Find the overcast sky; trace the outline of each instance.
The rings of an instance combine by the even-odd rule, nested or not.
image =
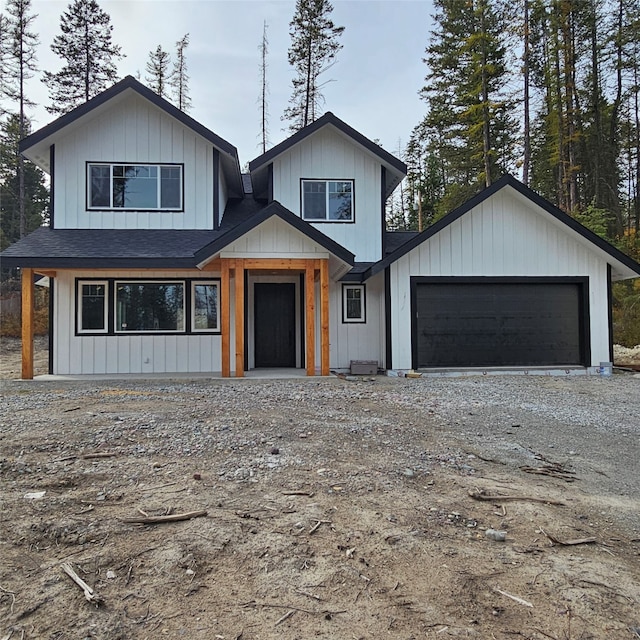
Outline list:
[[[281,117],[290,97],[293,72],[287,61],[287,51],[290,44],[289,24],[294,12],[296,0],[98,0],[101,7],[111,16],[114,41],[126,56],[118,65],[120,76],[141,74],[144,79],[149,52],[159,46],[174,55],[176,41],[188,32],[191,42],[186,52],[192,102],[191,116],[238,148],[241,164],[245,163],[260,155],[260,106],[259,52],[264,20],[268,26],[269,138],[272,146],[287,137]],[[418,96],[426,70],[422,60],[430,31],[432,7],[428,0],[334,0],[333,21],[344,28],[337,64],[325,74],[325,108],[371,139],[378,139],[385,149],[397,154],[399,140],[404,146],[412,129],[425,113],[425,104]],[[33,27],[39,35],[38,63],[41,70],[59,70],[62,61],[49,49],[53,38],[60,33],[60,17],[70,3],[64,0],[32,0],[33,12],[38,14]],[[47,89],[38,77],[29,81],[29,93],[39,106],[31,112],[34,131],[54,119],[43,107],[50,103]]]

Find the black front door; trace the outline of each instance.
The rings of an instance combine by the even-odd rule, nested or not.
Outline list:
[[[295,283],[255,283],[254,287],[255,367],[296,367],[295,338]]]

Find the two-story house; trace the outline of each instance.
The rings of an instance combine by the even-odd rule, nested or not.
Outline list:
[[[241,174],[236,148],[130,77],[23,140],[21,152],[51,176],[50,222],[2,253],[3,266],[23,269],[23,377],[32,377],[32,306],[34,273],[49,276],[51,289],[50,374],[141,374],[202,373],[229,376],[260,368],[296,368],[312,375],[348,369],[352,360],[375,361],[383,369],[482,367],[581,369],[586,371],[611,358],[611,281],[640,276],[640,266],[508,175],[422,233],[386,231],[384,204],[407,172],[404,163],[330,113],[249,163],[249,174]]]

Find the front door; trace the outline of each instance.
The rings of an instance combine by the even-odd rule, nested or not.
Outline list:
[[[295,330],[295,283],[254,283],[255,368],[296,367]]]

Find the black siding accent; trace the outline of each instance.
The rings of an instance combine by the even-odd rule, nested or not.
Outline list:
[[[248,338],[248,302],[249,298],[248,291],[248,277],[249,275],[247,270],[243,268],[244,280],[244,323],[243,321],[244,329],[244,368],[245,372],[249,370],[249,361]]]
[[[305,325],[306,319],[305,306],[306,302],[305,281],[305,274],[301,273],[299,277],[300,303],[300,367],[305,369],[306,363],[306,349],[305,345],[306,341],[306,329]]]
[[[268,203],[270,203],[274,200],[273,177],[273,163],[268,164],[268,183],[267,190],[268,188],[267,199]]]
[[[213,229],[217,231],[220,225],[219,189],[219,181],[220,173],[219,169],[220,165],[220,153],[215,147],[213,150]]]
[[[55,196],[55,146],[53,143],[50,147],[50,186],[49,219],[49,225],[51,229],[55,229],[54,203],[55,201],[54,194]]]
[[[387,267],[384,271],[384,284],[385,306],[385,369],[392,369],[392,338],[391,315],[391,284],[390,267]]]
[[[55,290],[55,279],[50,277],[49,286],[49,312],[48,347],[48,372],[51,376],[53,374],[54,352],[54,332],[55,328],[54,323],[54,311],[55,307],[54,302]]]
[[[381,192],[380,196],[381,216],[381,242],[382,252],[381,259],[386,255],[386,200],[385,195],[386,173],[386,168],[381,165]]]
[[[612,314],[613,306],[612,279],[612,268],[610,264],[607,264],[607,296],[608,318],[609,353],[609,361],[613,363],[614,359],[613,341],[613,312]]]

